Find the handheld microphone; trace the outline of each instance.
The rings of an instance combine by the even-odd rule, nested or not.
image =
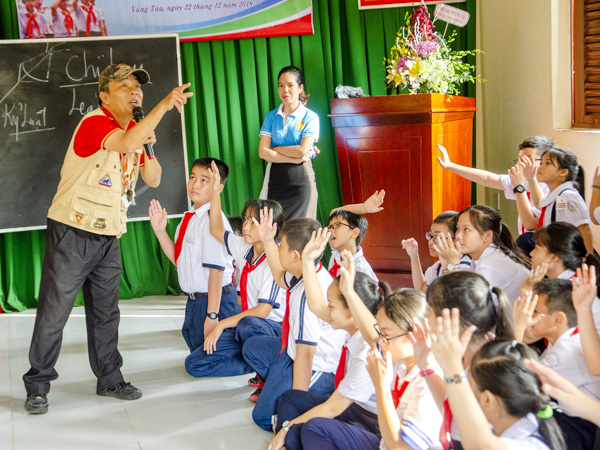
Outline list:
[[[133,114],[135,122],[137,123],[144,119],[144,115],[143,111],[141,107],[135,107],[133,110]],[[153,149],[152,144],[148,143],[144,144],[144,145],[146,152],[149,157],[154,157],[154,153]]]

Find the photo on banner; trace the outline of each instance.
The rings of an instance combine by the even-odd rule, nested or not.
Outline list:
[[[411,0],[358,0],[359,9],[369,9],[386,8],[399,7],[418,6],[424,4],[457,3],[465,2],[467,0],[423,0],[419,1]]]
[[[182,41],[220,40],[314,34],[312,18],[312,0],[137,0],[135,2],[108,0],[15,0],[17,6],[20,35],[21,39],[30,39],[136,35],[168,33],[177,33]]]

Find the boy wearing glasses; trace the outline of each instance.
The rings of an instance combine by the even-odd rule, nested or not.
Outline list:
[[[331,233],[329,243],[332,250],[332,254],[329,263],[328,270],[333,279],[339,275],[341,257],[340,255],[343,250],[347,250],[351,252],[357,272],[362,272],[378,283],[378,279],[373,270],[363,254],[362,248],[359,245],[364,237],[367,230],[368,224],[367,220],[362,216],[348,211],[344,209],[337,209],[332,212],[329,218],[327,227]]]

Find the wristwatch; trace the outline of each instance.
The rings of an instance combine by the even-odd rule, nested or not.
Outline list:
[[[286,421],[288,420],[284,421],[282,425],[282,429],[284,429],[286,433],[289,431],[290,425],[290,421]]]
[[[526,192],[526,188],[521,184],[518,184],[517,186],[513,188],[513,192],[516,193],[522,193]]]
[[[208,318],[213,320],[218,318],[218,313],[214,312],[211,312],[207,313],[207,315]]]

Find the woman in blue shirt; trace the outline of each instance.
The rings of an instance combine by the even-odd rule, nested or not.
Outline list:
[[[278,76],[278,93],[282,102],[280,106],[267,114],[260,131],[259,152],[260,158],[269,162],[261,198],[273,199],[280,203],[284,210],[286,220],[302,217],[316,218],[317,204],[317,193],[315,176],[311,160],[314,153],[313,145],[319,138],[319,117],[305,106],[309,96],[304,92],[304,77],[301,70],[293,66],[283,67]]]

